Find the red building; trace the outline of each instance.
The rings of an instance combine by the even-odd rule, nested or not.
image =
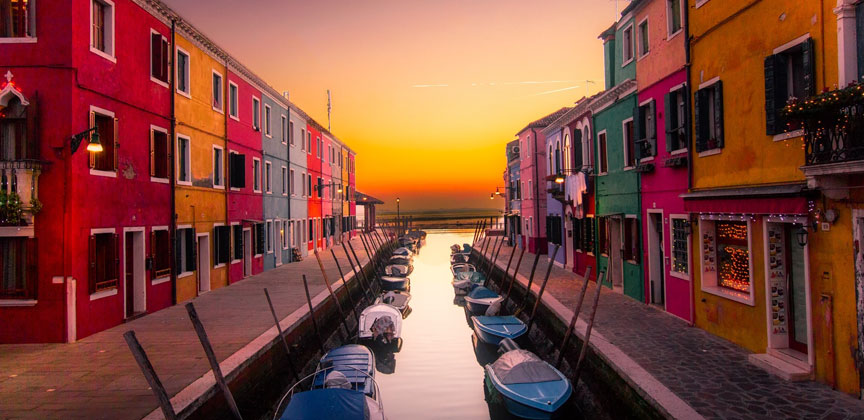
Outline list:
[[[321,149],[323,128],[313,120],[310,120],[307,125],[307,174],[308,208],[307,214],[309,219],[308,246],[310,251],[317,249],[323,249],[322,220],[323,215],[321,191],[319,191],[318,185],[323,183],[322,176]]]
[[[27,3],[26,15],[0,45],[0,87],[0,215],[0,257],[3,261],[0,292],[0,342],[52,342],[73,341],[118,324],[131,317],[172,305],[172,278],[170,274],[170,254],[154,252],[170,248],[171,189],[168,160],[171,119],[168,56],[169,25],[133,2],[104,0],[76,1],[43,0]],[[87,152],[90,134],[84,134],[79,148],[73,154],[69,138],[95,127],[104,151],[97,153]]]

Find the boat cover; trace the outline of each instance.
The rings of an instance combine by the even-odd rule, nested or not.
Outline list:
[[[326,375],[324,382],[324,388],[331,388],[352,389],[352,384],[348,379],[342,372],[338,371],[332,371]]]
[[[524,324],[521,320],[516,317],[511,315],[512,316],[474,316],[481,324],[488,326],[497,325],[517,325]]]
[[[381,301],[386,304],[388,304],[398,308],[405,305],[409,297],[403,294],[391,292],[389,292],[382,295]]]
[[[337,388],[319,389],[298,393],[294,395],[280,418],[282,420],[340,419],[363,420],[370,418],[366,403],[366,396],[361,392]]]
[[[460,280],[467,280],[473,282],[485,282],[485,276],[482,272],[470,271],[466,272],[457,272],[456,277]]]
[[[480,286],[471,291],[468,295],[470,298],[475,299],[496,298],[500,296],[493,291],[485,287]]]
[[[556,370],[533,353],[527,350],[521,349],[517,349],[508,352],[500,356],[497,361],[491,364],[491,368],[501,383],[506,385],[510,384],[533,383],[556,381],[560,381],[561,379]]]
[[[372,325],[370,329],[372,333],[373,337],[377,339],[379,336],[383,336],[389,340],[391,338],[395,335],[395,324],[393,320],[388,315],[383,315],[375,320]]]

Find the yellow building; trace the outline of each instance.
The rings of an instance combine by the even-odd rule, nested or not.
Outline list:
[[[857,393],[860,385],[852,356],[857,338],[850,225],[843,228],[847,233],[843,240],[828,232],[814,232],[813,225],[821,215],[822,199],[805,176],[804,126],[787,118],[783,111],[789,98],[807,98],[838,84],[837,19],[833,10],[836,2],[790,2],[735,0],[688,0],[691,64],[693,139],[691,146],[692,187],[684,201],[691,216],[695,325],[753,351],[751,362],[790,380],[813,378],[834,384],[843,391]],[[841,222],[829,229],[840,230]],[[834,254],[845,254],[839,261]]]
[[[227,265],[231,261],[230,250],[231,227],[226,225],[226,187],[227,183],[226,116],[229,93],[226,84],[227,72],[223,60],[218,59],[219,50],[201,42],[202,37],[194,28],[180,26],[176,35],[175,68],[175,115],[176,121],[174,170],[176,222],[175,261],[177,277],[176,290],[177,302],[188,300],[201,293],[228,285]]]

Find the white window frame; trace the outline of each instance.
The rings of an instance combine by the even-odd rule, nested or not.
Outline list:
[[[261,99],[253,95],[252,98],[252,106],[253,110],[252,115],[252,126],[255,131],[261,131]],[[256,109],[257,111],[257,119],[256,116]]]
[[[153,52],[152,37],[148,41],[150,53],[150,67],[149,72],[151,81],[165,88],[169,88],[169,84],[158,79],[154,77],[153,72]],[[150,35],[157,35],[161,36],[162,40],[167,43],[168,39],[160,32],[155,29],[151,28],[150,31]]]
[[[301,128],[301,151],[306,151],[306,132],[305,128]]]
[[[264,108],[262,118],[264,119],[263,123],[264,129],[264,133],[267,138],[272,138],[272,126],[271,122],[272,116],[272,108],[268,105],[264,103]]]
[[[322,141],[320,136],[319,136],[317,137],[316,138],[316,147],[317,145],[316,152],[316,156],[320,161],[322,156],[321,150],[322,148]]]
[[[622,120],[621,124],[622,130],[622,145],[623,147],[622,154],[624,158],[622,164],[623,165],[622,170],[626,171],[631,170],[635,168],[636,161],[635,156],[633,158],[634,166],[627,166],[630,157],[627,148],[627,140],[626,136],[627,134],[626,125],[628,122],[634,124],[634,132],[635,130],[635,122],[633,117],[631,117],[626,119]],[[634,153],[635,151],[635,138],[634,141]],[[608,145],[608,136],[607,138],[607,147]],[[608,149],[607,151],[607,160],[608,158]],[[608,171],[608,165],[607,168]]]
[[[253,192],[260,193],[262,192],[261,187],[262,189],[262,179],[261,172],[263,168],[261,164],[261,159],[253,156],[252,160],[253,184]],[[257,162],[257,168],[255,167]],[[257,184],[257,190],[256,187],[256,182]]]
[[[650,28],[649,17],[647,16],[636,24],[637,31],[636,42],[636,51],[637,59],[640,60],[649,55],[651,50],[650,45]],[[643,46],[642,37],[641,27],[644,23],[646,26],[646,35],[645,45],[647,45],[648,51],[641,51]]]
[[[214,188],[219,189],[225,189],[225,155],[224,148],[217,145],[213,145],[212,157],[212,161],[214,165],[211,175],[211,180]],[[221,183],[219,184],[216,183],[216,178],[217,168],[215,167],[216,161],[216,152],[218,149],[221,154],[222,158],[220,163],[221,165],[221,173],[220,175]]]
[[[282,220],[281,223],[282,223],[280,235],[281,235],[282,250],[287,250],[290,246],[291,236],[290,238],[291,230],[291,222],[288,220]]]
[[[215,69],[211,69],[211,81],[210,85],[211,95],[211,103],[212,109],[220,113],[224,114],[225,103],[224,92],[224,86],[225,80],[223,75]],[[219,91],[220,99],[218,108],[214,103],[216,98],[212,98],[213,90],[213,76],[219,76]]]
[[[675,261],[674,254],[674,247],[673,243],[674,239],[674,220],[683,220],[689,222],[689,215],[685,214],[671,214],[668,216],[669,222],[669,245],[670,267],[668,271],[670,276],[678,278],[683,280],[690,281],[692,277],[693,262],[692,253],[692,245],[691,241],[692,237],[692,225],[687,235],[687,273],[681,273],[673,269]]]
[[[150,283],[152,285],[156,285],[168,282],[171,277],[170,273],[161,277],[151,278]],[[169,231],[169,227],[164,225],[160,226],[151,226],[151,232],[154,233],[160,231]],[[153,241],[151,239],[151,250],[153,245]],[[172,261],[168,263],[174,263]],[[170,243],[170,236],[169,241]]]
[[[235,241],[234,226],[239,226],[241,222],[230,222],[230,232],[229,237],[231,242],[230,247],[230,265],[238,263],[242,261],[242,259],[234,259],[235,254],[234,241]],[[242,242],[242,237],[244,229],[241,228],[241,240]],[[230,152],[233,153],[235,152]]]
[[[281,168],[282,190],[282,195],[284,196],[288,196],[289,192],[288,175],[288,169],[284,164]]]
[[[295,197],[296,196],[295,185],[295,171],[293,168],[289,168],[289,192],[291,197]]]
[[[708,222],[712,224],[715,251],[715,256],[717,243],[716,238],[716,229],[713,225],[715,221],[738,221],[747,223],[748,239],[749,261],[750,290],[749,297],[742,292],[738,292],[718,285],[717,276],[717,271],[712,271],[713,275],[706,274],[704,264],[704,246],[700,246],[699,260],[700,264],[700,288],[703,292],[718,296],[750,306],[755,306],[755,295],[756,283],[754,277],[753,227],[753,224],[749,217],[742,215],[702,215],[699,220],[699,233],[701,238],[706,232]],[[715,258],[715,265],[719,263]]]
[[[228,85],[229,85],[228,94],[229,98],[228,109],[229,117],[239,122],[239,86],[235,83],[229,80]],[[234,111],[232,114],[232,106]]]
[[[225,224],[218,222],[214,222],[212,226],[212,234],[213,242],[209,245],[211,245],[211,252],[210,252],[212,267],[214,269],[224,267],[228,264],[222,263],[216,264],[215,245],[216,233],[215,228],[225,226]],[[231,247],[233,244],[231,241],[231,233],[234,229],[229,226],[229,254],[232,252]],[[202,234],[196,234],[196,236],[209,235],[206,233]],[[197,249],[196,254],[197,256]]]
[[[273,248],[274,224],[272,219],[266,220],[265,229],[265,248],[267,254],[273,254]]]
[[[176,167],[177,185],[192,186],[191,150],[191,137],[185,134],[177,133],[176,136],[176,141],[175,152],[179,159],[177,159]],[[185,158],[187,161],[186,168],[188,172],[187,177],[189,181],[180,181],[181,174],[180,171],[180,161]],[[186,156],[181,156],[179,151],[180,139],[186,140],[189,143],[186,151]]]
[[[264,187],[267,194],[272,194],[272,163],[269,161],[264,161]]]
[[[88,28],[89,36],[89,48],[91,52],[116,64],[116,6],[112,0],[90,0],[89,17],[88,19],[90,24]],[[106,47],[111,52],[106,52],[96,48],[93,44],[93,7],[95,1],[101,3],[109,9],[110,15],[109,20],[109,13],[106,13],[105,33],[106,43]]]
[[[635,45],[636,39],[634,26],[631,21],[622,31],[622,62],[621,67],[624,67],[630,63],[634,60],[636,56]],[[626,46],[624,41],[626,40],[626,35],[625,37],[627,31],[630,31],[631,37],[629,46],[631,55],[629,59],[625,57],[626,51]]]
[[[186,80],[186,91],[180,90],[178,82],[177,87],[177,93],[187,98],[191,98],[191,57],[190,53],[177,45],[174,58],[175,59],[174,63],[179,62],[178,55],[182,54],[186,56],[186,66],[185,70]],[[175,83],[180,80],[179,75],[179,67],[175,67]]]
[[[169,134],[167,129],[157,126],[150,124],[150,143],[152,147],[154,141],[153,136],[154,132],[160,132],[166,135],[166,140],[170,140]],[[169,167],[169,174],[164,178],[152,176],[150,178],[150,182],[162,183],[166,184],[170,182],[170,165]],[[150,159],[153,160],[152,151]],[[169,159],[170,162],[170,156]]]
[[[666,3],[667,27],[667,42],[673,38],[679,34],[683,32],[684,26],[684,8],[689,6],[687,0],[678,0],[680,12],[679,19],[681,26],[676,32],[672,32],[672,11],[671,4],[668,0]],[[697,4],[700,2],[697,0]]]
[[[37,0],[30,0],[28,3],[28,13],[27,20],[32,29],[31,32],[34,35],[21,37],[12,37],[0,38],[0,44],[9,43],[37,43],[36,27],[37,19],[36,21],[37,5]],[[34,304],[37,301],[33,300]],[[91,12],[91,19],[92,17],[92,10]]]
[[[311,156],[312,152],[312,146],[311,135],[311,131],[307,131],[306,139],[307,143],[307,147],[306,150],[307,154]]]
[[[174,253],[180,253],[182,262],[179,267],[175,267],[175,270],[185,269],[186,265],[185,256],[185,252],[181,252],[178,248]],[[192,229],[193,227],[190,223],[185,225],[177,225],[175,232],[175,236],[179,238],[180,236],[178,231],[188,229]],[[196,271],[178,271],[177,277],[178,279],[189,276],[193,275]],[[196,269],[200,268],[196,261]],[[172,260],[172,264],[176,263]],[[182,236],[185,237],[185,234]]]

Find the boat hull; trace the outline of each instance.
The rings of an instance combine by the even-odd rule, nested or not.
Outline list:
[[[499,385],[490,372],[491,368],[487,365],[484,369],[485,373],[484,383],[489,391],[495,394],[495,399],[501,401],[508,412],[512,415],[520,418],[541,420],[562,418],[564,413],[564,407],[566,402],[572,393],[572,389],[568,389],[565,395],[558,401],[554,404],[541,408],[538,406],[526,404],[518,400],[511,393],[501,389]]]
[[[382,289],[386,291],[397,291],[406,290],[410,280],[408,277],[395,277],[386,279],[382,277],[381,282]]]
[[[520,321],[516,320],[510,322],[494,324],[490,321],[494,318],[511,318],[509,317],[482,317],[474,316],[472,319],[473,329],[478,338],[485,343],[497,346],[505,338],[516,340],[524,334],[527,330],[527,326]]]
[[[497,302],[503,299],[501,297],[493,298],[487,298],[477,299],[466,296],[465,300],[467,308],[471,314],[476,315],[484,315],[490,306],[496,302]]]

